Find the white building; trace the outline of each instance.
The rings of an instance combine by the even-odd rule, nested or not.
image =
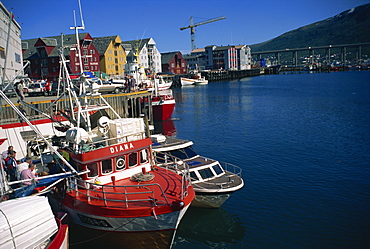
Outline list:
[[[239,45],[235,46],[237,53],[237,59],[239,63],[239,68],[237,69],[242,70],[251,69],[252,58],[251,57],[251,49],[249,46],[245,45]]]
[[[0,63],[1,67],[0,74],[0,80],[10,80],[14,78],[19,71],[21,71],[23,67],[23,61],[21,39],[21,28],[19,24],[13,18],[12,13],[8,11],[4,5],[0,1]],[[5,69],[5,78],[4,75],[4,67]]]
[[[162,64],[161,59],[161,55],[157,48],[156,49],[156,44],[153,38],[149,38],[145,39],[128,41],[122,41],[122,46],[124,47],[127,54],[126,59],[127,57],[127,64],[137,63],[141,67],[149,70],[154,73],[162,72],[161,68]]]

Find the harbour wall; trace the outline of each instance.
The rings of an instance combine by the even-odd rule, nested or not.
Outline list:
[[[227,70],[205,71],[201,71],[201,75],[206,78],[209,82],[223,81],[240,79],[246,77],[257,76],[261,74],[261,70],[258,68],[254,68],[256,69],[242,70]],[[181,75],[175,75],[172,77],[173,83],[172,87],[181,87],[180,77],[189,77],[192,75],[188,74],[183,74]]]

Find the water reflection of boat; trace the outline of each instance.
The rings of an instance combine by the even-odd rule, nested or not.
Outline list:
[[[190,207],[184,217],[179,227],[176,238],[174,243],[175,247],[185,247],[188,245],[198,244],[200,249],[206,246],[210,246],[213,248],[230,248],[224,245],[227,244],[238,244],[244,237],[245,229],[239,221],[228,212],[222,208],[216,209],[206,209],[194,207]]]
[[[175,125],[173,120],[171,119],[167,119],[169,120],[158,121],[154,121],[154,134],[162,134],[168,136],[176,136],[177,133]]]

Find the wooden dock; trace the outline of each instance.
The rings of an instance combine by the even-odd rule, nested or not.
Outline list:
[[[140,91],[138,92],[103,95],[105,99],[121,117],[132,117],[134,118],[146,116],[151,124],[153,124],[153,115],[151,106],[151,92],[145,91]],[[53,100],[42,100],[43,97],[39,97],[40,100],[36,101],[28,102],[26,96],[25,100],[28,105],[14,103],[21,111],[25,113],[30,120],[45,118],[44,115],[39,113],[35,108],[51,116],[55,114],[57,103]],[[2,100],[0,125],[17,122],[20,122],[19,118],[10,105],[6,104]],[[67,108],[69,99],[63,99],[58,100],[58,109],[62,110]],[[112,118],[114,115],[108,111],[108,116],[109,114]]]

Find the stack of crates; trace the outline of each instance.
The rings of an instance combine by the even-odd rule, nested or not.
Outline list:
[[[112,139],[109,144],[113,144],[122,143],[143,139],[144,137],[145,128],[143,119],[139,118],[123,118],[119,119],[109,121],[110,134],[110,138],[115,138],[117,139]]]

